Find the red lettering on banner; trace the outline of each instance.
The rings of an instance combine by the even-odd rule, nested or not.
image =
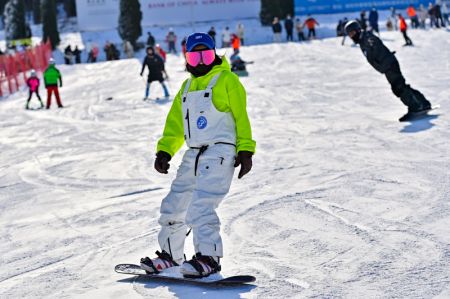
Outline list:
[[[163,8],[165,7],[165,3],[161,2],[157,3],[149,3],[148,6],[149,9]]]
[[[194,0],[187,0],[183,1],[179,1],[177,2],[177,6],[189,6],[198,5],[198,1]]]

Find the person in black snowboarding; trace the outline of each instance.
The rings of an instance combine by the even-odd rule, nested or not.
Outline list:
[[[149,96],[150,84],[155,81],[159,81],[162,86],[166,99],[170,96],[167,88],[163,80],[169,78],[165,70],[164,60],[158,55],[156,55],[152,47],[147,47],[147,55],[144,60],[142,65],[142,69],[140,75],[142,77],[147,66],[149,70],[144,100],[147,100]]]
[[[293,32],[294,24],[292,19],[290,15],[288,14],[285,20],[284,25],[286,31],[287,37],[287,41],[293,41]]]
[[[431,106],[430,102],[426,99],[422,93],[410,87],[406,82],[401,72],[399,64],[393,52],[392,52],[382,43],[380,39],[371,33],[362,30],[360,24],[355,20],[347,23],[345,30],[348,36],[357,44],[359,44],[362,51],[371,65],[379,72],[385,75],[391,86],[393,92],[408,108],[408,113],[403,116],[400,121],[406,120],[415,114],[430,110]]]

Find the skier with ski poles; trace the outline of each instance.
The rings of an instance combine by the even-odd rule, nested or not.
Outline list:
[[[145,93],[144,101],[149,98],[150,86],[152,82],[159,81],[164,91],[164,97],[168,98],[170,96],[167,88],[164,82],[165,78],[167,81],[168,77],[167,73],[165,70],[165,65],[164,60],[160,56],[155,53],[154,47],[147,47],[147,54],[143,62],[141,71],[140,76],[143,76],[146,67],[148,67],[149,72],[148,75]]]
[[[345,30],[348,36],[357,44],[359,44],[361,49],[369,63],[379,72],[385,75],[391,86],[393,92],[408,108],[408,113],[399,119],[401,121],[406,121],[417,115],[432,109],[430,103],[421,92],[410,87],[406,82],[401,72],[399,64],[393,52],[392,52],[384,45],[380,39],[371,33],[362,30],[360,24],[355,20],[346,23]]]
[[[205,277],[221,270],[220,259],[223,255],[223,247],[220,232],[220,222],[216,209],[229,190],[233,176],[235,167],[241,166],[238,177],[240,179],[252,169],[252,158],[256,144],[253,139],[246,107],[246,93],[237,76],[230,71],[230,67],[225,57],[220,57],[216,54],[215,45],[211,37],[205,33],[194,33],[187,38],[186,69],[192,75],[182,85],[174,100],[167,118],[162,138],[158,141],[155,168],[158,172],[168,174],[169,162],[185,141],[189,148],[185,153],[175,179],[167,196],[163,199],[160,210],[161,214],[159,221],[161,228],[158,239],[161,250],[154,259],[146,258],[141,259],[141,267],[149,273],[155,273],[171,267],[181,265],[181,273],[188,277]],[[196,256],[184,262],[184,244],[188,227],[192,229]]]

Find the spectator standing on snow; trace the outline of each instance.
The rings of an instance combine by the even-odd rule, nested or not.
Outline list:
[[[172,28],[170,28],[168,33],[166,37],[166,41],[168,44],[168,53],[172,53],[177,54],[176,47],[176,45],[177,37]]]
[[[423,94],[407,85],[400,69],[399,63],[395,56],[382,42],[378,37],[369,32],[362,31],[360,24],[356,21],[349,21],[345,28],[347,35],[353,40],[355,44],[359,44],[361,49],[367,60],[377,71],[385,75],[391,86],[393,92],[408,108],[408,113],[400,119],[400,121],[404,120],[414,113],[431,109],[431,103],[425,98]]]
[[[398,30],[398,26],[397,21],[398,23],[396,9],[393,7],[390,8],[392,22],[393,22],[395,30],[397,31]]]
[[[239,37],[235,34],[232,34],[231,43],[234,53],[235,51],[239,52],[240,46],[241,45]]]
[[[228,26],[222,31],[222,48],[225,48],[230,47],[231,43],[231,33]]]
[[[146,42],[147,47],[154,47],[155,45],[155,39],[153,35],[152,36],[151,32],[147,32],[148,35],[147,40],[147,44]]]
[[[413,46],[413,44],[410,38],[408,37],[407,32],[407,25],[406,21],[402,16],[401,14],[398,15],[399,21],[399,26],[401,33],[402,33],[405,40],[405,46]]]
[[[436,0],[435,5],[435,9],[437,22],[438,26],[440,21],[440,26],[445,27],[445,23],[443,19],[442,14],[440,2],[440,0]]]
[[[54,59],[50,57],[48,69],[45,70],[44,75],[44,80],[45,86],[47,90],[47,102],[46,109],[50,109],[51,103],[51,99],[53,92],[55,95],[58,107],[59,108],[63,108],[63,106],[60,97],[58,88],[58,84],[59,82],[59,87],[62,87],[62,77],[59,70],[56,68]]]
[[[41,110],[44,106],[44,105],[39,94],[39,89],[40,81],[36,74],[35,70],[31,70],[31,72],[30,76],[26,82],[29,89],[29,96],[27,100],[26,107],[25,107],[28,111],[29,107],[29,104],[32,97],[33,93],[35,93],[41,105]]]
[[[367,22],[366,13],[364,10],[360,12],[360,20],[359,20],[361,27],[362,30],[365,31],[367,30]]]
[[[159,81],[164,91],[164,95],[167,99],[169,97],[169,93],[167,88],[164,82],[165,79],[168,79],[168,76],[165,70],[164,60],[158,55],[157,55],[152,47],[146,47],[147,54],[143,62],[141,71],[139,76],[143,76],[145,70],[147,67],[149,71],[147,81],[144,100],[147,100],[149,98],[150,86],[152,82]]]
[[[308,38],[311,39],[315,39],[316,37],[315,25],[320,26],[318,22],[310,15],[308,15],[308,17],[305,21],[304,23],[308,29]]]
[[[208,35],[210,35],[216,45],[216,34],[217,34],[214,26],[212,26],[208,32]]]
[[[75,58],[75,62],[76,64],[80,64],[81,62],[81,52],[78,47],[77,45],[76,45],[74,50],[72,51],[73,55]]]
[[[186,41],[187,41],[186,37],[184,37],[181,42],[181,47],[183,56],[185,55],[186,51]]]
[[[413,5],[409,5],[409,7],[407,9],[407,14],[409,17],[411,22],[412,28],[417,28],[419,27],[419,23],[416,11]]]
[[[134,56],[134,50],[132,45],[130,41],[125,41],[123,44],[123,50],[127,58],[133,58]]]
[[[244,38],[245,32],[244,25],[241,23],[240,22],[237,26],[236,30],[236,34],[239,38],[241,45],[244,46]]]
[[[371,30],[378,33],[378,35],[380,35],[378,23],[378,17],[379,19],[378,12],[375,7],[373,7],[369,14],[369,24],[371,28]]]
[[[97,61],[98,53],[99,55],[99,50],[98,46],[94,44],[90,50],[88,52],[88,58],[87,62],[90,63],[95,63]]]
[[[293,32],[294,24],[292,19],[290,15],[288,14],[284,22],[284,27],[286,31],[286,35],[287,41],[293,41]]]
[[[297,34],[298,40],[299,41],[303,41],[305,40],[304,31],[304,25],[298,17],[296,20],[295,26]]]
[[[422,29],[426,29],[426,21],[428,17],[428,10],[422,5],[424,4],[420,4],[419,10],[418,12],[420,24],[420,26]]]
[[[274,19],[272,23],[273,39],[273,41],[277,43],[281,42],[281,37],[282,27],[279,21],[278,17],[274,17]]]
[[[71,65],[72,63],[73,53],[70,45],[68,45],[64,50],[64,60],[66,65]]]
[[[436,9],[436,8],[430,1],[428,9],[428,13],[430,17],[430,26],[432,29],[435,25],[438,29],[440,27],[438,22],[437,19],[436,14],[437,16]]]
[[[446,1],[444,1],[442,5],[442,14],[444,22],[444,26],[448,26],[446,25],[449,24],[449,14],[448,7]]]

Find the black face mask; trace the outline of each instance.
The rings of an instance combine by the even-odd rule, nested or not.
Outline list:
[[[361,32],[356,32],[356,34],[351,38],[355,44],[358,44],[360,40],[360,38]]]
[[[222,59],[218,56],[216,54],[216,57],[212,64],[208,65],[200,64],[195,67],[192,66],[186,63],[186,67],[187,71],[193,75],[195,77],[200,77],[205,75],[210,72],[212,68],[216,65],[221,65],[222,63]]]

